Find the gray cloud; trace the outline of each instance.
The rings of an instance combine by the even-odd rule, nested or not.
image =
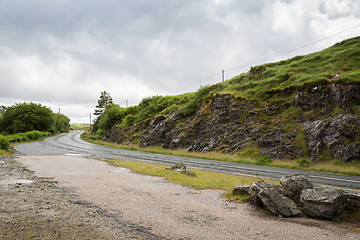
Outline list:
[[[199,85],[212,84],[219,81],[221,69],[226,69],[227,78],[248,70],[248,62],[253,65],[276,60],[320,50],[346,38],[359,35],[360,27],[286,54],[271,58],[281,50],[290,49],[304,43],[309,43],[318,37],[325,37],[358,24],[360,8],[358,0],[319,0],[313,1],[305,0],[279,1],[265,0],[257,1],[213,0],[184,1],[174,0],[155,0],[151,1],[135,0],[77,0],[57,0],[53,1],[35,0],[0,0],[0,96],[0,105],[26,101],[40,102],[55,109],[60,108],[75,122],[87,121],[89,113],[93,111],[101,91],[105,90],[109,92],[116,102],[123,106],[127,98],[130,104],[136,104],[144,97],[160,94],[173,94],[198,90]]]

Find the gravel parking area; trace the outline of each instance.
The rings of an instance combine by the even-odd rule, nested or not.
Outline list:
[[[278,218],[258,209],[250,204],[236,204],[225,201],[221,196],[224,191],[214,190],[198,190],[167,182],[162,178],[134,174],[126,169],[112,166],[103,161],[73,156],[22,156],[15,159],[7,157],[0,159],[1,172],[0,177],[0,239],[277,239],[359,239],[360,235],[348,229],[341,228],[341,224],[305,218]]]
[[[57,181],[51,177],[41,177],[35,176],[33,172],[25,168],[12,157],[0,157],[0,239],[77,239],[164,239],[148,232],[148,230],[138,225],[125,221],[119,216],[111,214],[107,211],[100,208],[89,202],[79,199],[74,189],[59,186]]]

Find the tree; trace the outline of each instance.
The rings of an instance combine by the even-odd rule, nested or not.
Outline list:
[[[35,130],[42,131],[55,131],[55,118],[51,109],[40,104],[30,103],[23,103],[21,104],[16,104],[12,106],[7,108],[5,112],[3,112],[0,118],[0,132],[5,132],[11,134],[21,132],[26,132]]]
[[[4,112],[5,112],[7,108],[7,107],[2,105],[1,107],[0,105],[0,117],[3,113]]]
[[[55,130],[58,132],[63,132],[61,133],[68,132],[70,128],[70,119],[66,116],[63,114],[57,113],[53,113],[55,118]]]
[[[102,93],[101,91],[100,99],[98,101],[98,105],[95,107],[97,108],[94,113],[95,116],[98,116],[103,114],[107,105],[112,104],[113,104],[113,101],[110,95],[110,94],[105,91],[103,91]]]

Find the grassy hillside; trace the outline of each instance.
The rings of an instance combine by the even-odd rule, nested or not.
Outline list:
[[[215,85],[202,87],[197,92],[174,96],[156,96],[143,99],[139,105],[128,108],[121,108],[116,105],[110,105],[105,112],[95,123],[94,130],[99,138],[103,137],[106,131],[110,129],[112,126],[117,125],[121,128],[128,127],[157,115],[165,115],[180,110],[183,116],[188,116],[198,111],[204,100],[211,99],[215,96],[221,94],[230,94],[239,99],[239,97],[254,101],[258,105],[270,104],[274,103],[286,106],[286,103],[292,100],[295,94],[300,90],[326,83],[360,84],[360,37],[356,37],[338,43],[331,47],[322,51],[303,56],[299,56],[283,61],[252,67],[248,73],[244,73],[224,82]],[[358,112],[360,108],[356,106],[353,107]]]
[[[228,81],[224,84],[220,84],[221,92],[227,92],[232,93],[249,98],[258,98],[265,99],[275,92],[287,90],[297,90],[309,86],[317,85],[328,82],[341,83],[360,83],[360,37],[356,37],[336,44],[329,48],[322,51],[303,56],[299,56],[283,61],[252,67],[249,73],[239,75]]]

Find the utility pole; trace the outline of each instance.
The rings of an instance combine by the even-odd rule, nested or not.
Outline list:
[[[60,114],[60,107],[59,109],[59,116]]]
[[[89,128],[91,132],[91,112],[90,114],[90,128]]]
[[[222,69],[222,82],[224,82],[224,69]]]
[[[128,100],[126,100],[126,109],[128,106]]]

